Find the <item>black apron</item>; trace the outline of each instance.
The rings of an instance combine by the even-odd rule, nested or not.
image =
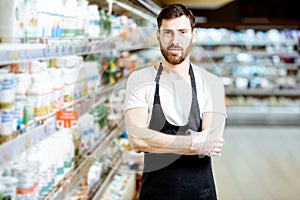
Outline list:
[[[161,154],[151,153],[145,152],[144,157],[144,166],[142,178],[142,182],[139,196],[139,200],[217,200],[214,181],[211,164],[211,158],[207,156],[200,157],[197,155],[183,155],[167,153]],[[197,97],[195,80],[192,66],[190,65],[189,69],[192,88],[192,102],[190,110],[188,123],[183,126],[174,126],[167,121],[162,109],[160,102],[159,89],[159,80],[163,68],[161,63],[160,65],[155,79],[156,85],[152,113],[149,128],[167,134],[184,135],[187,129],[202,131],[200,114]]]

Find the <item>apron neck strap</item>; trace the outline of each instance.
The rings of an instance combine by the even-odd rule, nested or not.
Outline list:
[[[190,76],[192,88],[192,98],[197,98],[196,86],[194,74],[192,67],[192,66],[190,63],[189,70]],[[159,96],[159,82],[160,78],[163,68],[162,63],[160,63],[156,76],[155,80],[156,84],[156,87],[155,96]]]
[[[160,76],[162,72],[163,69],[162,64],[163,63],[160,63],[157,73],[155,80],[155,81],[157,85],[160,79]]]
[[[192,67],[191,63],[189,69],[191,82],[193,94],[192,93],[192,98],[197,98],[196,84],[195,81],[194,73]]]
[[[159,95],[159,82],[162,71],[163,70],[162,63],[160,63],[156,76],[155,80],[156,84],[155,95],[155,103],[160,102]]]

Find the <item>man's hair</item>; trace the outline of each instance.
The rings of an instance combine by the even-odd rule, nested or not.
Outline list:
[[[173,19],[180,17],[184,15],[188,17],[190,21],[190,23],[192,30],[195,28],[195,18],[192,12],[189,8],[182,4],[170,4],[162,9],[157,18],[157,20],[158,30],[161,26],[163,18],[164,19],[166,20]]]

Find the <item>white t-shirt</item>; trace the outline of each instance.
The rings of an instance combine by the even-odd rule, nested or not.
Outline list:
[[[182,126],[188,122],[188,118],[191,106],[192,96],[192,90],[191,81],[189,75],[187,78],[179,80],[170,79],[161,74],[159,84],[159,90],[161,106],[165,116],[169,123],[173,125]],[[126,87],[125,112],[129,109],[141,107],[147,108],[149,112],[147,124],[148,126],[151,118],[156,83],[155,78],[158,71],[152,66],[137,70],[131,73],[128,79]],[[200,112],[199,114],[201,118],[204,112],[216,112],[224,114],[226,117],[225,99],[224,88],[222,80],[217,76],[195,65],[192,65],[194,73],[197,91],[197,96]]]

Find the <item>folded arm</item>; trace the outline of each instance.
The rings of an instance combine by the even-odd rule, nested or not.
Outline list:
[[[194,137],[193,134],[185,135],[174,135],[166,134],[156,131],[152,130],[147,127],[148,109],[146,108],[134,108],[126,111],[125,116],[125,121],[126,129],[131,146],[134,150],[155,153],[172,153],[190,155],[195,155],[204,154],[200,151],[205,147],[205,142],[199,143],[200,137]],[[218,141],[219,139],[222,140],[223,132],[225,121],[225,117],[223,114],[215,113],[204,113],[202,123],[203,130],[203,134],[208,134],[205,137],[210,139],[214,143]]]
[[[125,121],[126,129],[131,146],[134,150],[139,151],[149,152],[156,153],[173,153],[182,154],[186,153],[191,154],[190,148],[192,141],[192,136],[179,136],[166,134],[156,131],[147,128],[147,124],[148,112],[147,108],[134,108],[126,111],[125,116]]]

